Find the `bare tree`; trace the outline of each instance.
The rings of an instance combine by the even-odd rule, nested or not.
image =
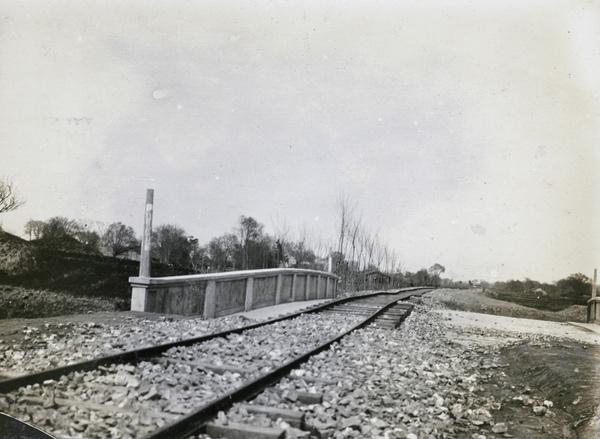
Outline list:
[[[43,235],[44,227],[46,223],[42,221],[30,219],[24,226],[25,234],[29,235],[29,240],[34,239],[40,239]]]
[[[25,203],[25,201],[17,196],[15,192],[14,183],[9,179],[5,177],[0,178],[0,213],[8,212],[16,209]]]
[[[152,246],[153,257],[157,257],[161,263],[168,264],[175,264],[184,267],[188,266],[191,247],[187,234],[183,228],[177,225],[170,224],[161,225],[153,232],[152,236],[153,248]]]
[[[101,241],[102,245],[106,247],[110,250],[113,257],[116,257],[126,253],[131,250],[137,247],[138,243],[133,228],[118,222],[109,225],[108,227],[102,236]]]
[[[440,285],[441,281],[440,275],[446,271],[445,267],[438,263],[433,264],[428,270],[428,272],[430,276],[431,281],[433,282],[434,286],[438,287]]]
[[[356,202],[348,195],[343,193],[338,196],[336,204],[336,226],[338,237],[338,252],[343,254],[346,249],[346,241],[349,231],[349,229],[354,217],[356,209]]]
[[[348,289],[352,268],[351,266],[352,262],[347,260],[348,256],[348,250],[352,226],[355,222],[356,209],[357,207],[355,200],[350,196],[344,193],[338,195],[336,206],[335,218],[337,238],[337,251],[339,258],[338,265],[334,270],[337,275],[341,277],[341,285],[343,289]]]
[[[289,224],[285,219],[280,219],[278,215],[274,220],[272,216],[270,216],[271,222],[274,232],[274,239],[279,241],[283,245],[291,240],[291,228]]]
[[[57,216],[51,218],[45,222],[42,232],[41,238],[53,240],[60,239],[67,237],[75,238],[76,234],[80,229],[80,228],[76,221],[62,216]]]
[[[260,259],[265,256],[262,247],[264,235],[264,226],[252,217],[248,217],[241,215],[238,221],[238,225],[235,230],[237,234],[241,247],[242,255],[242,269],[247,270],[250,268],[258,268],[260,265]]]

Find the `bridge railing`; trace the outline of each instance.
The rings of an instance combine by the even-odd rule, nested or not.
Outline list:
[[[132,293],[131,310],[147,312],[184,315],[202,315],[207,319],[289,302],[331,298],[336,296],[338,277],[332,273],[302,269],[279,268],[273,269],[239,271],[231,272],[154,278],[150,277],[129,277]]]

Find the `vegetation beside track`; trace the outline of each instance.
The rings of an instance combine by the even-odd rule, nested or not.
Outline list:
[[[27,241],[0,230],[0,318],[28,318],[75,314],[85,312],[117,311],[128,310],[130,305],[129,277],[137,275],[139,268],[139,262],[90,253],[86,247],[74,239],[46,240]],[[189,271],[162,264],[153,264],[152,275],[159,276],[189,274]]]

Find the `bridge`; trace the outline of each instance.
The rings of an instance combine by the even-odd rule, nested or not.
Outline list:
[[[205,318],[212,318],[290,302],[332,298],[336,296],[338,277],[332,273],[313,270],[285,268],[238,271],[221,273],[163,277],[138,276],[129,278],[132,291],[131,311],[136,311],[183,315],[187,316],[201,315]]]
[[[154,193],[153,189],[147,189],[144,228],[142,239],[139,277],[129,277],[132,293],[131,310],[136,311],[171,314],[190,316],[201,315],[205,318],[219,317],[235,313],[289,302],[331,298],[335,297],[338,279],[333,273],[313,270],[284,268],[236,271],[230,272],[153,278],[150,274],[153,206]]]

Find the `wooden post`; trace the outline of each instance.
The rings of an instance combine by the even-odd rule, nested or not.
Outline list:
[[[151,245],[152,229],[153,207],[153,196],[154,192],[153,189],[147,189],[145,210],[144,229],[142,239],[140,263],[139,277],[150,277],[151,271]]]
[[[592,299],[595,299],[597,296],[597,270],[595,267],[594,272],[594,274],[592,288]]]

